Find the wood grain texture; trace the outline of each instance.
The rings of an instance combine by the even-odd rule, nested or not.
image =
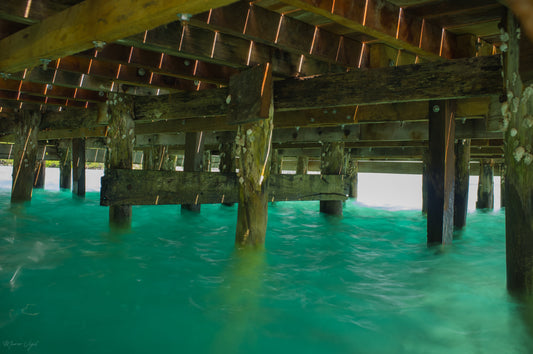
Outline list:
[[[189,1],[185,0],[159,1],[145,0],[141,1],[129,0],[110,1],[102,0],[87,0],[47,18],[0,41],[0,71],[12,73],[39,65],[40,58],[55,59],[86,50],[94,46],[93,41],[113,42],[119,39],[130,36],[175,20],[178,13],[188,13],[193,14],[209,10],[211,8],[231,4],[234,0]]]
[[[125,204],[136,205],[190,204],[197,203],[201,204],[238,203],[239,184],[237,175],[232,173],[186,172],[160,171],[127,170],[107,170],[102,180],[100,204],[106,206]],[[271,175],[267,188],[269,200],[283,201],[318,200],[345,200],[343,176],[295,175]]]
[[[286,80],[275,83],[274,96],[276,110],[292,110],[372,104],[428,100],[433,99],[453,99],[500,94],[502,90],[501,63],[499,56],[492,56],[453,60],[445,62],[436,62],[366,70],[357,70],[342,74],[325,75],[305,80]]]

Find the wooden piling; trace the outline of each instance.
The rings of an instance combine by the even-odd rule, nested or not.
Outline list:
[[[505,175],[506,171],[505,166],[506,165],[502,164],[500,166],[500,206],[501,208],[505,208],[506,204],[506,200],[505,181]]]
[[[459,139],[455,144],[455,166],[454,209],[454,229],[462,229],[466,225],[466,221],[468,206],[469,178],[470,176],[470,153],[471,139]]]
[[[429,163],[429,159],[430,155],[428,149],[426,149],[423,154],[422,175],[422,212],[423,214],[427,214],[428,202],[428,196],[429,176],[429,170],[430,172]]]
[[[40,189],[44,189],[45,184],[46,168],[45,156],[46,154],[46,144],[40,142],[37,155],[37,160],[35,165],[34,180],[33,188]]]
[[[454,189],[455,172],[454,149],[455,122],[453,102],[447,101],[430,101],[429,110],[429,167],[428,190],[427,219],[427,239],[428,245],[439,244],[448,244],[453,241]]]
[[[493,180],[494,174],[494,165],[492,161],[488,160],[481,160],[480,164],[479,173],[479,177],[477,194],[476,209],[488,209],[490,210],[494,208],[494,184]]]
[[[108,151],[106,165],[106,169],[124,169],[131,170],[133,163],[133,146],[135,137],[134,132],[134,118],[133,102],[131,97],[125,95],[111,94],[107,102],[107,114],[109,118],[109,122],[107,138],[107,145]],[[127,228],[131,226],[132,209],[131,205],[114,205],[109,207],[109,216],[110,226],[118,228]]]
[[[271,164],[270,173],[273,174],[282,174],[282,158],[283,158],[279,153],[278,149],[272,149],[271,160]]]
[[[268,215],[268,193],[267,188],[270,170],[272,148],[273,120],[273,93],[271,64],[257,66],[232,77],[230,81],[230,95],[227,101],[230,105],[228,113],[228,122],[239,125],[235,141],[238,160],[239,201],[238,208],[238,214],[235,243],[239,247],[262,247],[265,239]]]
[[[220,157],[219,170],[221,174],[235,173],[235,147],[234,149],[235,143],[235,132],[225,132],[225,141],[221,143],[220,150]],[[222,204],[226,206],[233,206],[234,203],[223,202]]]
[[[72,168],[72,191],[73,195],[84,198],[86,189],[85,164],[86,160],[85,139],[81,138],[77,138],[72,140],[72,157],[73,161]]]
[[[309,157],[301,155],[302,156],[298,156],[296,172],[297,175],[304,175],[308,173],[308,171]]]
[[[344,142],[326,142],[322,144],[321,165],[321,175],[342,175],[345,173],[344,168]],[[331,215],[342,215],[342,211],[343,205],[342,201],[336,200],[332,200],[330,201],[320,201],[320,212]]]
[[[529,85],[524,90],[519,73],[519,30],[518,23],[509,10],[506,18],[505,33],[507,50],[504,54],[504,77],[507,101],[502,104],[502,112],[504,116],[504,139],[505,163],[506,171],[505,176],[506,208],[505,212],[506,222],[506,248],[507,282],[508,290],[515,294],[533,295],[533,149],[533,85]]]
[[[40,112],[36,111],[28,111],[24,110],[17,113],[16,122],[17,120],[13,158],[12,188],[11,195],[11,203],[30,201],[32,196],[32,191],[34,180],[34,168],[37,156],[37,137],[38,129],[41,118]]]
[[[59,159],[60,178],[59,182],[61,184],[59,185],[60,189],[70,189],[71,185],[72,157],[72,140],[60,140],[56,142],[56,148]]]
[[[358,161],[350,157],[349,153],[346,157],[346,166],[347,190],[347,194],[349,198],[357,198],[358,184]]]
[[[184,167],[184,172],[197,172],[202,171],[202,167],[204,155],[204,145],[203,132],[186,132],[185,146]],[[199,213],[201,209],[201,205],[198,202],[193,204],[182,204],[180,209]]]

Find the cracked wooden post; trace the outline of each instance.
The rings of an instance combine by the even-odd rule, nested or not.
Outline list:
[[[502,34],[507,49],[504,53],[504,82],[508,100],[502,104],[502,112],[504,116],[504,135],[506,208],[505,212],[506,222],[506,245],[507,287],[510,292],[517,294],[533,295],[533,149],[533,84],[524,88],[519,75],[519,38],[520,34],[517,22],[512,13],[508,11],[505,29]]]
[[[358,161],[352,158],[350,154],[346,154],[346,166],[347,190],[347,194],[349,198],[357,198],[358,180]]]
[[[184,165],[183,172],[197,172],[202,171],[202,167],[204,151],[204,145],[203,132],[186,132],[185,148]],[[201,205],[197,203],[192,204],[181,204],[181,211],[186,210],[199,213],[201,209]]]
[[[38,145],[37,160],[35,166],[34,179],[33,188],[40,189],[44,189],[45,185],[46,168],[46,164],[45,159],[47,146],[45,142],[40,142]]]
[[[470,178],[470,153],[471,139],[460,139],[455,144],[455,183],[454,194],[455,192],[454,201],[454,229],[462,229],[466,224],[466,220],[468,208],[469,176]]]
[[[479,170],[479,177],[477,194],[476,209],[487,209],[492,210],[494,207],[494,183],[493,179],[494,173],[494,166],[493,161],[489,160],[481,160]]]
[[[427,239],[428,245],[439,244],[448,244],[453,241],[454,191],[455,170],[454,151],[455,129],[454,104],[449,101],[430,101],[429,108],[429,167],[428,190],[427,219]]]
[[[17,120],[13,158],[12,188],[11,195],[11,202],[14,203],[29,201],[31,200],[34,180],[34,171],[37,155],[37,135],[41,117],[41,113],[37,111],[26,111],[24,110],[17,113],[16,121]]]
[[[344,168],[344,142],[326,142],[322,144],[321,163],[321,175],[342,175],[345,173]],[[320,212],[331,215],[342,215],[343,211],[343,202],[339,200],[324,200],[320,202]]]
[[[81,138],[77,138],[72,140],[72,157],[73,161],[72,168],[72,191],[73,195],[84,198],[86,189],[85,164],[86,160],[85,139]]]
[[[304,175],[308,173],[308,171],[309,157],[301,155],[299,156],[298,156],[296,172],[297,175]]]
[[[107,113],[109,120],[107,138],[107,147],[108,151],[106,165],[106,169],[124,169],[131,170],[133,163],[133,147],[135,138],[134,131],[134,116],[133,101],[131,97],[124,95],[114,94],[110,94],[107,102]],[[132,209],[132,205],[114,205],[109,207],[109,221],[111,227],[122,228],[127,228],[131,226]]]
[[[71,187],[72,155],[72,140],[60,140],[56,142],[56,147],[57,153],[59,157],[59,166],[60,172],[59,185],[60,189],[69,189],[69,191]]]
[[[273,129],[273,90],[271,65],[267,63],[253,68],[234,76],[230,80],[228,102],[229,106],[228,119],[229,124],[239,124],[235,141],[238,160],[239,197],[237,226],[236,231],[236,246],[241,247],[263,247],[265,239],[268,215],[268,193],[267,188],[270,171],[271,144]]]

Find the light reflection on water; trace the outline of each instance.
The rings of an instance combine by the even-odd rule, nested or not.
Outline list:
[[[505,286],[504,212],[469,214],[467,228],[453,245],[444,250],[426,247],[424,218],[419,211],[370,209],[348,200],[343,219],[325,217],[319,214],[317,202],[276,203],[270,207],[266,249],[262,252],[235,252],[233,245],[237,207],[203,205],[201,214],[180,214],[178,206],[134,207],[133,226],[128,233],[115,234],[107,226],[107,209],[98,205],[98,193],[88,193],[85,201],[73,200],[69,192],[36,191],[30,206],[10,207],[8,190],[0,190],[0,342],[37,343],[30,352],[43,353],[147,352],[280,353],[446,353],[485,352],[528,353],[533,346],[531,338],[531,310],[506,295]]]

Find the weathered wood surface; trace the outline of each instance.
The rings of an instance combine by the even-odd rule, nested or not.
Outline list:
[[[118,169],[131,170],[133,162],[133,148],[135,136],[134,134],[133,109],[133,102],[131,98],[124,95],[111,95],[107,105],[107,115],[109,118],[109,125],[107,137],[107,145],[108,151],[105,170],[114,169]],[[128,204],[118,204],[110,207],[109,212],[109,221],[111,227],[124,228],[131,227],[132,207]]]
[[[297,175],[305,175],[308,173],[309,157],[307,156],[298,156],[296,172]]]
[[[39,65],[41,58],[54,59],[83,51],[94,46],[93,41],[113,42],[119,39],[127,37],[175,20],[178,13],[188,13],[193,14],[206,11],[213,7],[218,7],[232,3],[235,0],[222,0],[200,1],[174,0],[161,2],[125,0],[114,1],[98,0],[86,0],[59,13],[47,18],[0,41],[0,71],[12,73]]]
[[[466,220],[468,208],[468,198],[470,169],[470,158],[471,140],[467,139],[460,139],[455,144],[455,181],[454,194],[455,192],[454,201],[454,229],[462,229],[466,224]]]
[[[186,133],[185,142],[185,148],[184,163],[183,170],[186,172],[199,172],[203,170],[203,166],[204,144],[205,140],[202,132],[192,132]],[[192,203],[186,203],[181,206],[182,210],[187,210],[195,212],[200,212],[201,208],[201,204],[196,201]]]
[[[73,195],[80,197],[84,197],[86,190],[86,173],[85,168],[86,158],[85,139],[82,138],[72,139],[72,191]]]
[[[334,175],[339,175],[344,177],[345,169],[344,142],[332,142],[330,143],[324,143],[322,148],[321,169],[321,176]],[[320,212],[331,215],[342,215],[343,206],[342,205],[342,201],[337,200],[320,201]]]
[[[72,158],[72,140],[60,140],[56,142],[56,147],[57,153],[59,160],[59,164],[60,174],[59,185],[60,189],[71,189]]]
[[[454,188],[455,170],[454,144],[455,120],[453,116],[453,102],[447,101],[431,101],[430,107],[429,142],[429,168],[427,210],[427,237],[428,245],[439,244],[449,244],[453,242]]]
[[[348,196],[351,198],[357,198],[358,192],[358,161],[350,156],[348,155],[346,158],[346,175],[348,186]]]
[[[482,160],[480,164],[480,173],[478,183],[477,198],[476,205],[476,209],[494,209],[494,181],[493,177],[494,173],[494,166],[492,161],[488,160]]]
[[[271,111],[272,105],[272,66],[268,63],[263,65],[259,65],[251,69],[245,71],[230,78],[229,94],[226,100],[228,107],[227,119],[229,124],[240,124],[252,122],[258,119],[266,119],[273,116]]]
[[[32,196],[32,190],[34,179],[34,171],[37,155],[37,135],[39,123],[42,115],[37,111],[22,111],[17,114],[17,132],[13,152],[13,166],[12,179],[11,202],[21,202],[30,201]]]
[[[506,43],[508,47],[504,57],[504,74],[507,96],[507,101],[504,107],[504,120],[507,129],[505,133],[505,159],[506,171],[505,176],[506,208],[506,252],[507,274],[507,287],[512,293],[533,295],[533,162],[533,152],[531,148],[533,144],[533,84],[523,88],[519,73],[519,61],[518,24],[511,12],[509,10],[507,18],[505,29],[509,39]]]
[[[238,203],[239,184],[237,175],[232,173],[184,172],[108,169],[101,181],[102,186],[100,200],[101,205],[105,206],[126,204],[135,205],[192,204],[196,203],[201,204]],[[336,200],[345,200],[343,176],[295,175],[271,175],[267,187],[269,200],[284,201]]]
[[[441,62],[436,62],[366,70],[356,70],[343,74],[325,75],[304,80],[295,79],[276,82],[274,94],[276,110],[292,110],[346,106],[355,105],[416,101],[436,99],[453,99],[500,94],[502,81],[501,72],[501,56],[487,56]]]

